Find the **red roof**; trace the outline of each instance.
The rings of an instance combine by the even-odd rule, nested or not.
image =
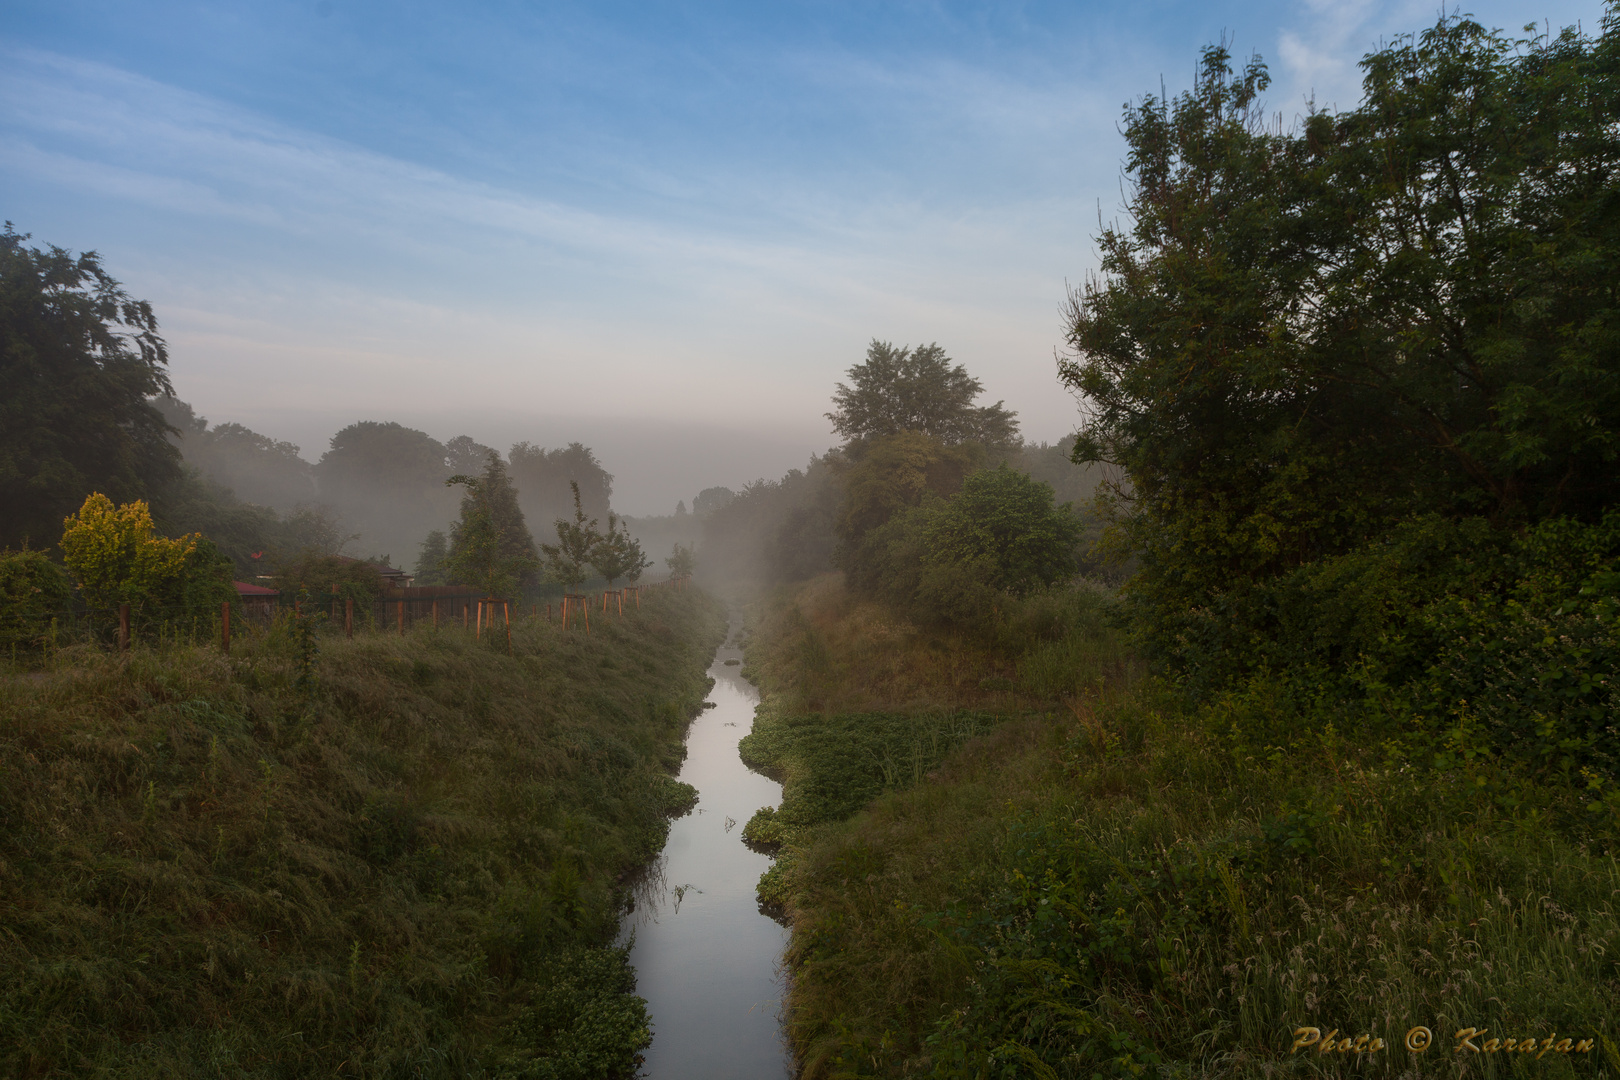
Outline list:
[[[279,595],[278,590],[268,588],[239,581],[232,582],[240,596],[274,596]]]

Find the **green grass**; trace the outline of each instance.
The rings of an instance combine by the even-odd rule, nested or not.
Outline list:
[[[317,639],[313,687],[299,685],[298,642],[286,629],[237,641],[230,659],[209,648],[136,649],[127,659],[87,648],[63,650],[49,671],[0,677],[0,1074],[19,1077],[602,1076],[628,1074],[646,1040],[646,1017],[622,951],[610,947],[623,902],[622,877],[661,848],[670,816],[690,806],[692,790],[673,781],[686,727],[710,685],[704,671],[725,624],[720,606],[697,592],[646,594],[638,616],[593,622],[593,637],[526,620],[513,627],[514,654],[455,629]]]
[[[1280,682],[1195,706],[1173,687],[1130,674],[1105,635],[1076,668],[1112,672],[1061,710],[1032,710],[961,746],[920,783],[879,793],[859,813],[803,831],[773,884],[791,917],[789,1034],[807,1077],[997,1077],[1367,1075],[1591,1076],[1620,1074],[1620,879],[1613,819],[1595,792],[1531,779],[1514,762],[1388,733],[1387,722],[1340,709],[1335,729],[1326,704],[1294,699]],[[1594,1039],[1589,1054],[1455,1054],[1453,1032],[1474,1025],[1493,1037]],[[1371,1057],[1289,1051],[1298,1027],[1382,1037],[1390,1047]],[[754,636],[750,663],[770,670],[789,656],[796,629],[766,619]],[[1404,1049],[1405,1032],[1420,1024],[1435,1032],[1435,1046],[1421,1055]],[[825,641],[855,641],[848,628],[822,626]]]

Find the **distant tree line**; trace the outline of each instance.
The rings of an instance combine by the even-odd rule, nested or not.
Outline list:
[[[395,422],[360,421],[336,433],[318,463],[305,462],[298,447],[230,422],[212,425],[176,396],[168,375],[168,352],[151,305],[130,297],[93,252],[74,255],[58,247],[35,248],[8,223],[0,234],[0,509],[0,547],[55,552],[65,519],[97,493],[114,505],[144,505],[157,535],[204,535],[238,575],[251,578],[277,567],[298,568],[295,577],[339,577],[345,555],[405,566],[427,541],[426,578],[442,580],[457,553],[445,534],[468,508],[445,483],[456,475],[481,476],[500,455],[465,434],[443,443]],[[575,494],[587,517],[610,521],[608,535],[623,531],[610,506],[613,479],[588,448],[576,442],[553,450],[522,441],[512,447],[490,489],[510,496],[508,510],[548,524],[572,514]],[[532,566],[517,576],[526,584],[536,580]]]
[[[701,572],[766,582],[798,580],[841,567],[857,589],[893,600],[917,618],[964,623],[1004,594],[1023,594],[1070,578],[1085,568],[1081,559],[1087,520],[1079,505],[1091,499],[1100,471],[1075,465],[1069,457],[1072,444],[1027,446],[1019,436],[1016,415],[999,403],[976,405],[983,386],[936,343],[914,348],[874,340],[864,361],[848,370],[849,381],[837,385],[828,419],[846,442],[778,480],[758,480],[739,492],[706,492],[693,505],[702,525]]]

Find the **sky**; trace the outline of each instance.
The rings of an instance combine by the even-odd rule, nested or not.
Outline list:
[[[824,416],[834,387],[873,340],[939,344],[1020,417],[1026,439],[1054,441],[1075,428],[1079,406],[1054,377],[1066,290],[1095,270],[1098,222],[1118,220],[1124,203],[1120,117],[1128,101],[1189,86],[1201,47],[1224,39],[1238,56],[1260,53],[1274,76],[1267,106],[1289,125],[1315,104],[1353,108],[1359,96],[1358,59],[1390,38],[1432,25],[1441,7],[1399,0],[1087,3],[531,3],[322,0],[241,3],[7,0],[0,18],[0,215],[39,243],[100,252],[109,271],[157,309],[178,395],[214,422],[237,421],[319,457],[333,432],[354,420],[397,420],[445,439],[464,432],[489,445],[587,443],[615,476],[615,506],[629,514],[663,513],[703,488],[777,476],[837,442]],[[1495,27],[1598,25],[1598,3],[1493,0],[1460,9]]]

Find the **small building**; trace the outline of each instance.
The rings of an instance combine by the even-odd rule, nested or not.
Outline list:
[[[273,616],[280,591],[267,587],[239,581],[233,583],[245,614],[267,617]]]

